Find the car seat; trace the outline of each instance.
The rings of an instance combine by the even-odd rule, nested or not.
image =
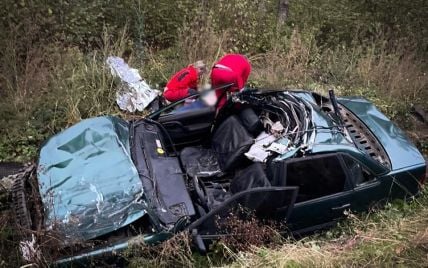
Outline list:
[[[253,143],[253,138],[244,127],[236,115],[232,115],[223,122],[220,125],[213,134],[211,142],[211,149],[208,149],[200,147],[186,147],[181,151],[180,156],[183,166],[187,174],[192,177],[196,176],[203,177],[218,175],[224,172],[231,171],[247,160],[244,153],[247,152]]]

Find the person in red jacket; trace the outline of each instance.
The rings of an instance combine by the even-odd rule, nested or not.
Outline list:
[[[221,89],[216,91],[217,99],[218,97],[217,106],[218,110],[224,106],[226,102],[227,98],[226,90],[230,92],[242,91],[244,88],[251,71],[251,66],[248,60],[244,55],[238,54],[227,54],[218,61],[213,67],[211,73],[211,81],[213,88],[220,87],[229,84],[234,84],[226,89]]]
[[[176,73],[171,77],[166,86],[164,90],[163,95],[166,100],[170,102],[175,102],[197,92],[198,82],[202,74],[206,72],[206,67],[203,61],[197,61],[196,63],[192,64]]]

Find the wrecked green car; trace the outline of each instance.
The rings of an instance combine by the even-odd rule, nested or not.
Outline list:
[[[59,238],[57,264],[83,261],[90,258],[113,254],[126,249],[135,239],[150,244],[162,241],[183,230],[188,230],[196,248],[205,252],[208,243],[226,234],[227,230],[218,226],[220,221],[239,207],[251,211],[258,217],[285,223],[288,231],[295,234],[301,234],[329,226],[342,216],[345,210],[362,211],[379,202],[394,198],[404,198],[418,194],[425,177],[426,166],[424,158],[403,132],[369,102],[362,98],[336,98],[332,92],[328,98],[308,91],[273,91],[247,90],[230,97],[226,106],[219,112],[213,107],[206,106],[197,110],[156,112],[143,119],[128,122],[118,118],[106,116],[84,120],[47,140],[41,149],[37,169],[30,169],[16,180],[12,192],[14,208],[19,225],[33,234],[50,233]],[[36,234],[21,243],[23,253],[29,261],[39,242]]]

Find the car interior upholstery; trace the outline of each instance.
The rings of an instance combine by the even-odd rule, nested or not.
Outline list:
[[[250,160],[246,155],[261,133],[274,133],[277,129],[285,131],[289,128],[295,129],[308,127],[307,119],[304,123],[299,121],[302,115],[290,114],[285,118],[281,118],[279,109],[269,106],[235,105],[231,107],[225,107],[221,113],[216,116],[215,111],[208,107],[194,111],[187,111],[180,113],[172,113],[161,116],[157,122],[143,121],[144,129],[139,132],[148,132],[157,133],[158,137],[153,137],[150,141],[146,138],[147,134],[141,135],[141,140],[136,139],[143,148],[139,156],[135,156],[138,168],[142,178],[157,194],[153,194],[151,198],[156,201],[158,206],[166,202],[161,200],[163,196],[176,196],[177,200],[170,200],[169,205],[174,210],[168,209],[162,213],[171,215],[165,218],[165,222],[173,222],[166,219],[176,219],[182,216],[197,214],[202,217],[236,194],[250,190],[273,187],[294,187],[298,190],[297,200],[302,201],[341,191],[344,187],[345,175],[342,169],[334,166],[338,161],[333,157],[329,159],[317,159],[299,162],[302,158],[293,158],[299,160],[288,165],[286,161],[273,161],[278,154],[274,153],[264,161],[260,162]],[[142,156],[146,158],[164,159],[161,165],[156,164],[148,159],[149,164],[145,166],[137,159]],[[177,178],[181,183],[175,182],[174,187],[163,187],[163,183],[158,181],[161,177],[168,178],[166,185]],[[175,171],[166,167],[166,159],[170,159]],[[273,122],[282,122],[279,127]],[[297,105],[290,105],[297,111]],[[153,178],[152,174],[160,174]],[[303,105],[298,106],[304,110]],[[266,110],[272,111],[266,114]]]

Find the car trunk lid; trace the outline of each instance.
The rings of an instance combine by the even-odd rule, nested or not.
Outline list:
[[[368,100],[358,97],[349,97],[345,98],[339,98],[338,101],[360,119],[368,129],[372,132],[388,155],[391,163],[391,169],[396,170],[411,166],[423,164],[425,163],[424,158],[413,144],[406,136],[404,132],[396,126]]]

